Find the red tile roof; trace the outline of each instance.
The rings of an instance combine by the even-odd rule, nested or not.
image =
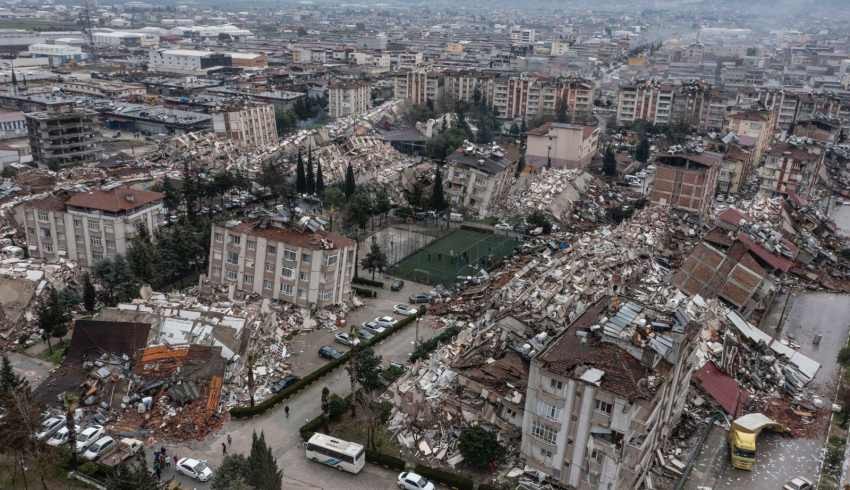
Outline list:
[[[769,251],[760,244],[756,242],[745,233],[738,233],[738,240],[745,244],[749,249],[753,253],[773,268],[787,273],[795,263],[787,258],[773,253]]]
[[[271,226],[264,228],[258,227],[259,221],[256,221],[247,221],[230,228],[225,228],[232,233],[244,233],[248,235],[261,237],[270,240],[308,249],[318,250],[322,250],[322,238],[332,244],[332,250],[336,250],[355,246],[355,241],[338,234],[324,231],[314,232],[305,232],[292,228],[282,228]]]
[[[97,190],[79,193],[73,195],[65,202],[69,206],[111,212],[115,212],[126,211],[136,209],[163,199],[164,194],[157,192],[138,190],[127,187],[120,187],[112,190]]]
[[[741,223],[741,221],[750,221],[750,217],[744,212],[733,207],[729,207],[718,215],[717,219],[723,222],[738,227]]]
[[[739,411],[744,408],[749,397],[749,393],[738,385],[737,381],[720,371],[714,363],[709,361],[699,370],[694,373],[693,377],[697,385],[710,396],[733,418],[739,416]]]

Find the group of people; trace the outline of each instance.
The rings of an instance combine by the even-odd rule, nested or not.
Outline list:
[[[159,451],[154,452],[154,460],[153,465],[154,473],[157,479],[157,480],[161,479],[162,472],[166,467],[170,466],[170,461],[166,454],[166,449],[163,445]],[[177,464],[178,459],[176,455],[173,455],[172,458],[175,469]]]

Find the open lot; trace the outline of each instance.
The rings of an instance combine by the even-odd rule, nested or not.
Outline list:
[[[427,246],[402,260],[392,269],[392,273],[404,278],[428,284],[436,284],[451,285],[457,281],[457,276],[476,275],[481,268],[487,268],[502,258],[511,254],[518,244],[516,240],[492,234],[463,229],[459,229],[431,243]]]

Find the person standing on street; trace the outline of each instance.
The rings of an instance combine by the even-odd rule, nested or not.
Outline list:
[[[222,449],[223,455],[227,455],[227,448],[226,443],[222,442]]]

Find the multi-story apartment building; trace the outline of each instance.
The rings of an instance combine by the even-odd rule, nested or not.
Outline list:
[[[492,76],[488,76],[480,73],[469,71],[453,71],[445,73],[444,80],[444,84],[445,94],[453,99],[461,101],[470,102],[474,100],[476,89],[486,101],[487,94],[492,90]]]
[[[697,154],[670,154],[657,156],[655,161],[656,171],[654,186],[650,195],[650,201],[655,205],[667,206],[703,217],[708,215],[715,195],[718,176],[722,162],[722,155],[710,152],[704,152]]]
[[[99,140],[95,125],[96,112],[88,109],[79,109],[70,104],[65,105],[49,106],[48,110],[26,114],[26,121],[33,160],[37,165],[56,170],[63,167],[77,165],[95,161],[100,157]]]
[[[629,125],[636,121],[644,121],[657,125],[669,125],[672,121],[674,86],[667,83],[663,84],[650,80],[620,86],[618,95],[617,112],[617,125]]]
[[[595,123],[588,124],[545,123],[543,126],[527,131],[526,164],[537,167],[546,167],[551,161],[551,167],[558,168],[586,168],[598,151],[600,130]]]
[[[262,148],[276,144],[278,140],[274,106],[270,104],[243,104],[228,108],[213,114],[213,129],[215,133],[223,135],[232,140],[241,147],[248,149]]]
[[[776,143],[766,151],[763,165],[757,170],[761,180],[761,189],[769,192],[787,195],[790,191],[800,195],[807,195],[811,193],[815,186],[826,152],[818,145],[804,146],[797,146],[786,143]]]
[[[435,101],[440,97],[443,92],[443,80],[442,73],[435,71],[420,69],[422,70],[411,70],[398,74],[394,79],[394,98],[405,100],[413,104],[422,105],[426,104],[428,100]]]
[[[368,111],[371,106],[371,94],[369,82],[362,80],[355,81],[346,81],[331,83],[328,88],[329,114],[331,118],[336,118],[362,114]]]
[[[145,226],[151,236],[158,227],[163,206],[161,193],[138,190],[128,187],[110,185],[93,191],[70,194],[57,194],[23,203],[15,208],[15,219],[25,231],[30,256],[51,261],[62,258],[76,261],[83,267],[90,267],[105,258],[126,254],[131,240],[137,233],[140,226]]]
[[[741,177],[745,182],[751,173],[752,167],[759,164],[772,139],[776,120],[776,113],[768,110],[752,109],[745,110],[733,110],[727,113],[723,128],[724,132],[734,132],[740,145],[751,150],[752,160],[745,168]]]
[[[594,88],[591,82],[578,78],[552,78],[535,76],[524,73],[518,75],[498,76],[494,78],[485,93],[485,98],[494,110],[497,116],[504,119],[531,119],[544,114],[553,115],[564,104],[568,113],[591,113],[593,106]]]
[[[492,206],[506,197],[518,158],[512,148],[508,152],[496,146],[479,146],[471,144],[457,150],[447,158],[446,173],[444,180],[444,188],[449,202],[453,208],[479,218],[484,218],[492,215]]]
[[[149,53],[148,69],[153,72],[172,73],[178,74],[199,75],[205,74],[211,68],[231,66],[232,60],[228,54],[209,51],[182,49],[152,49]]]
[[[526,28],[522,28],[519,26],[513,26],[510,31],[510,38],[512,46],[529,46],[534,44],[536,39],[536,33],[535,29]]]
[[[601,490],[642,488],[658,449],[676,427],[685,405],[692,372],[697,328],[681,313],[670,314],[649,310],[635,303],[616,304],[608,297],[603,297],[591,306],[532,360],[527,385],[521,451],[528,465],[545,473],[568,488]],[[665,331],[655,331],[654,324],[666,325]]]
[[[212,227],[209,266],[209,280],[213,283],[233,286],[238,290],[304,306],[322,306],[338,304],[351,297],[351,283],[357,258],[356,243],[345,237],[324,231],[313,225],[308,218],[304,224],[290,224],[281,219],[265,219],[243,222],[230,222]]]

